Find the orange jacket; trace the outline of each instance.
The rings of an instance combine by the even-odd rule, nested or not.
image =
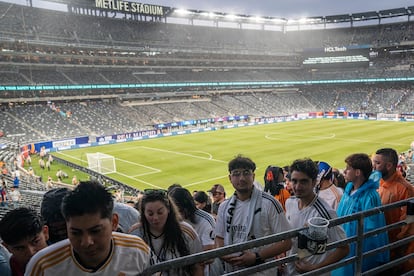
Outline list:
[[[403,177],[399,171],[396,171],[389,179],[385,180],[381,179],[378,191],[383,205],[392,203],[414,197],[414,187]],[[388,231],[389,237],[389,242],[391,243],[409,236],[414,235],[414,223],[406,226]],[[387,224],[390,224],[405,220],[406,216],[406,206],[389,210],[385,212],[385,216]],[[392,250],[391,255],[395,258],[401,257],[414,252],[414,242],[411,242],[403,252],[399,248]],[[404,264],[406,272],[414,268],[414,259],[412,258]]]
[[[286,211],[285,207],[285,203],[288,198],[290,197],[290,193],[284,188],[280,190],[279,195],[275,195],[274,198],[280,202],[284,210],[285,211]]]

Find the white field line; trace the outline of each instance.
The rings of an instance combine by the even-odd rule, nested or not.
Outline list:
[[[191,154],[174,151],[170,151],[161,149],[148,147],[144,146],[135,146],[133,147],[126,147],[119,150],[110,151],[106,151],[109,153],[111,152],[116,153],[120,151],[129,151],[133,149],[141,148],[145,148],[151,150],[155,150],[168,152],[172,153],[177,154],[187,155],[196,158],[204,158],[197,155],[191,155]],[[196,153],[200,153],[208,156],[207,160],[213,160],[213,155],[207,152],[203,151],[192,151],[190,152]]]
[[[224,175],[224,176],[217,177],[203,180],[201,181],[194,182],[186,185],[183,185],[183,187],[190,187],[196,185],[205,183],[211,181],[221,179],[228,177],[228,175]]]
[[[280,132],[281,133],[273,133],[265,135],[265,138],[269,140],[277,140],[286,141],[294,139],[294,137],[298,137],[299,139],[297,140],[302,140],[301,138],[309,140],[317,140],[334,139],[343,141],[347,142],[360,143],[372,143],[382,145],[402,146],[406,144],[400,143],[391,143],[375,142],[375,140],[360,139],[346,138],[340,138],[335,135],[337,134],[332,133],[331,135],[327,136],[323,136],[301,135],[284,133]],[[273,135],[282,135],[279,137],[273,137]]]
[[[146,184],[155,188],[157,188],[161,189],[163,187],[160,187],[151,183],[144,181],[140,179],[136,178],[136,176],[141,176],[139,175],[131,176],[118,172],[114,173],[122,176],[136,181],[142,183]],[[79,161],[85,163],[87,163],[87,161],[82,160],[78,158],[74,157],[70,155],[65,154],[61,152],[58,153],[69,158],[71,158]],[[147,173],[142,174],[140,175],[151,174],[160,172],[162,171],[154,168],[151,169],[155,170],[155,171]],[[138,166],[142,166],[147,168],[151,168],[133,162],[128,162],[130,163]],[[121,159],[116,158],[114,159],[119,160]],[[122,161],[127,161],[125,160],[120,160]]]
[[[273,133],[265,135],[265,138],[269,140],[291,140],[290,137],[304,138],[304,139],[311,140],[315,140],[332,139],[336,137],[336,134],[333,133],[329,135],[325,136],[320,136],[304,135],[292,134],[280,132],[275,132],[277,133]],[[278,137],[272,137],[275,135],[281,135]]]
[[[142,164],[137,163],[130,161],[117,158],[114,159],[121,161],[122,162],[123,162],[134,165],[146,168],[147,169],[153,170],[155,174],[155,172],[161,172],[161,170],[159,169],[147,166],[146,166]]]
[[[139,147],[143,148],[156,151],[165,152],[178,155],[181,155],[204,160],[208,160],[223,163],[227,163],[227,161],[213,159],[211,154],[203,151],[193,151],[200,153],[205,154],[209,156],[208,158],[202,157],[195,155],[179,152],[155,148],[143,146]],[[191,183],[186,185],[183,185],[183,187],[190,187],[199,184],[206,183],[210,181],[226,178],[228,176],[226,175],[222,176],[221,176],[200,181]]]
[[[190,187],[196,185],[201,184],[215,180],[217,180],[225,178],[227,181],[228,177],[228,174],[223,176],[211,178],[204,180],[195,182],[185,185],[182,186],[184,187]],[[258,167],[256,168],[256,172],[259,171],[260,171],[260,169],[262,168]]]
[[[207,152],[201,151],[191,151],[191,152],[204,154],[208,156],[208,160],[209,160],[213,159],[213,155]]]
[[[142,146],[135,146],[131,147],[126,147],[120,150],[114,150],[113,152],[115,153],[121,151],[129,151],[133,149],[142,148],[155,151],[165,152],[173,154],[186,156],[199,159],[215,161],[216,162],[227,163],[227,161],[225,161],[214,159],[212,158],[212,154],[209,153],[204,151],[192,151],[192,152],[205,154],[206,156],[207,154],[208,158],[199,156],[197,155],[175,151],[173,151],[162,149],[150,147]],[[112,151],[107,151],[110,152]]]
[[[122,173],[117,172],[115,173],[125,177],[136,181],[150,186],[155,188],[162,189],[164,188],[153,184],[140,179],[136,178],[133,176],[126,175]]]
[[[133,177],[138,177],[148,175],[158,173],[163,171],[161,170],[157,170],[159,171],[154,171],[138,174],[131,176]]]
[[[60,152],[56,152],[59,154],[75,160],[85,163],[87,163],[87,161],[80,159],[70,155],[66,154],[61,151],[58,151]]]
[[[156,151],[165,152],[178,155],[186,156],[198,159],[213,161],[223,163],[227,163],[227,161],[220,160],[214,159],[210,157],[208,158],[190,154],[174,151],[167,150],[163,149],[148,147],[144,146],[140,146],[143,148],[152,150]],[[211,156],[210,153],[209,155]]]

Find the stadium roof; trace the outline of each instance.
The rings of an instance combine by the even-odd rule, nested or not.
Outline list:
[[[192,20],[198,19],[203,20],[208,20],[218,22],[236,22],[242,24],[283,25],[300,25],[323,24],[348,23],[352,24],[355,22],[361,21],[376,20],[380,22],[385,18],[408,17],[409,20],[414,11],[414,6],[375,11],[360,12],[356,13],[331,15],[325,15],[308,17],[297,20],[288,18],[267,16],[261,17],[245,14],[234,14],[222,12],[216,12],[203,10],[189,9],[184,10],[171,7],[162,6],[166,11],[162,17],[181,18]],[[46,0],[44,1],[66,4],[71,6],[95,9],[103,9],[98,7],[96,3],[101,2],[112,2],[105,0],[100,1],[90,0]],[[117,8],[113,8],[113,11],[124,13],[131,13],[131,11],[123,11]],[[127,0],[123,2],[129,2]]]

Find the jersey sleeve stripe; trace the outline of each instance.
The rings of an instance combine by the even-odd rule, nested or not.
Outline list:
[[[278,202],[275,198],[268,194],[263,192],[262,194],[262,198],[266,200],[269,200],[275,208],[277,212],[278,213],[280,214],[284,212],[283,208],[280,203],[281,202]]]
[[[66,258],[71,254],[69,245],[66,246],[62,248],[58,248],[55,250],[43,256],[34,264],[31,275],[35,276],[36,275],[41,275],[40,271],[43,271],[52,265],[60,262]]]
[[[182,231],[186,233],[192,240],[196,240],[197,238],[197,234],[190,228],[182,224],[181,223],[181,227]]]
[[[331,220],[332,218],[325,206],[321,201],[319,197],[314,203],[314,206],[316,210],[317,210],[321,217],[322,217],[328,220]]]

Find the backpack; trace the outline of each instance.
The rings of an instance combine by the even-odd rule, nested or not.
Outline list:
[[[271,196],[279,195],[280,191],[280,190],[284,188],[283,184],[279,183],[278,180],[280,174],[283,174],[283,170],[280,167],[269,165],[265,171],[264,180],[265,185],[264,190],[266,192],[270,192]]]

